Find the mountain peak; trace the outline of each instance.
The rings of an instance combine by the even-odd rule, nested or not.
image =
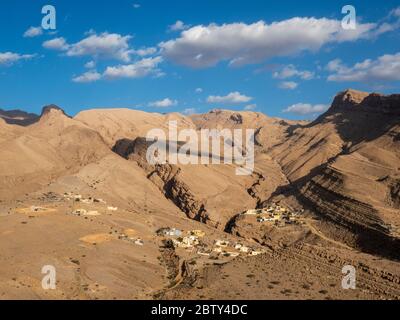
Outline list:
[[[331,110],[335,110],[339,109],[352,107],[361,103],[365,98],[369,96],[369,93],[355,90],[351,89],[348,89],[344,91],[337,94],[332,104]]]
[[[336,97],[335,97],[331,107],[328,111],[328,114],[338,112],[348,111],[353,110],[357,110],[376,113],[396,114],[400,114],[400,95],[385,95],[377,93],[370,93],[349,89],[339,93]]]
[[[68,116],[67,115],[63,109],[58,106],[54,104],[52,104],[45,106],[42,110],[41,117],[42,117],[49,114],[60,114],[60,113],[66,116]]]

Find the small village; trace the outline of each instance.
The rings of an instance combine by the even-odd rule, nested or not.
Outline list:
[[[72,201],[73,205],[71,210],[66,213],[69,215],[86,218],[100,216],[103,214],[98,210],[105,212],[109,215],[118,211],[118,207],[108,206],[106,201],[100,198],[89,197],[85,199],[82,195],[69,192],[60,196],[54,193],[47,193],[38,200],[47,200],[51,198],[51,202]],[[144,246],[144,241],[136,235],[136,231],[132,229],[127,229],[122,232],[118,232],[112,235],[105,235],[101,234],[95,235],[89,235],[80,239],[84,242],[95,244],[103,240],[101,238],[113,239],[114,238],[131,243],[138,246]],[[47,208],[33,205],[26,208],[18,208],[16,212],[29,215],[32,214],[39,215],[58,211],[53,208]]]
[[[246,245],[240,242],[217,239],[211,243],[205,239],[206,233],[201,230],[195,230],[185,231],[175,228],[166,227],[160,229],[156,232],[156,236],[166,238],[163,240],[171,240],[175,249],[182,249],[200,256],[207,257],[212,260],[217,260],[221,258],[234,258],[240,256],[256,256],[264,253],[264,250]],[[56,202],[64,200],[73,202],[71,208],[67,213],[69,215],[88,218],[93,217],[100,216],[104,214],[111,215],[118,211],[118,207],[108,205],[106,201],[100,198],[90,197],[85,197],[80,194],[76,194],[72,192],[66,192],[61,196],[52,198]],[[291,215],[289,210],[279,206],[272,206],[266,209],[256,210],[249,210],[243,215],[256,216],[258,222],[273,221],[287,221],[289,224],[296,217]],[[120,240],[128,242],[138,246],[145,246],[144,241],[132,230],[125,230],[121,232],[111,235]],[[39,214],[56,210],[36,206],[18,210],[22,213],[29,213],[30,212]],[[92,234],[93,238],[82,239],[89,243],[96,243],[100,240]]]
[[[248,210],[241,215],[246,216],[255,216],[258,223],[267,223],[272,224],[278,227],[283,227],[287,225],[300,224],[301,222],[300,216],[305,211],[303,210],[299,212],[294,212],[293,210],[276,203],[275,203],[265,208]]]
[[[228,257],[249,256],[256,256],[265,252],[262,250],[247,246],[239,242],[233,242],[226,240],[222,240],[218,239],[214,241],[212,245],[207,245],[203,239],[207,234],[201,230],[193,230],[185,232],[181,230],[173,228],[163,228],[157,231],[157,235],[171,240],[175,248],[182,248],[197,254],[197,255],[202,256],[210,257],[210,259],[217,259],[220,257]]]
[[[100,198],[96,198],[92,197],[86,198],[79,194],[68,193],[64,193],[64,198],[68,201],[72,200],[74,203],[73,208],[71,213],[72,215],[81,216],[98,216],[102,214],[95,210],[89,210],[82,208],[75,208],[75,203],[79,203],[87,205],[95,204],[99,205],[100,204],[107,205],[107,202]],[[106,209],[109,213],[118,211],[118,207],[108,206],[106,208]]]
[[[110,216],[114,212],[118,212],[118,207],[107,206],[107,202],[100,198],[95,198],[91,197],[87,198],[83,198],[82,195],[78,194],[69,193],[65,193],[64,196],[65,199],[74,201],[76,203],[81,203],[87,205],[93,204],[97,204],[97,205],[101,204],[105,205],[105,208]],[[135,230],[131,229],[127,229],[120,233],[116,234],[116,237],[120,240],[128,242],[138,246],[144,246],[144,240],[137,236]],[[88,210],[81,208],[77,209],[73,209],[71,214],[77,216],[86,216],[84,217],[93,216],[98,216],[102,215],[96,210]]]

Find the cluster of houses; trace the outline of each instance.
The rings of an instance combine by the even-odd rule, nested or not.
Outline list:
[[[175,247],[188,249],[193,248],[200,246],[200,238],[204,238],[205,234],[206,233],[200,230],[195,230],[189,231],[184,234],[184,232],[178,229],[174,228],[162,228],[157,231],[157,236],[171,237],[173,243]]]
[[[90,198],[85,198],[81,195],[70,192],[71,193],[64,193],[64,197],[66,200],[70,200],[84,204],[102,204],[106,205],[107,203],[103,199],[99,198],[89,197]],[[96,216],[101,215],[98,211],[92,210],[87,210],[82,208],[78,208],[78,209],[73,210],[72,215],[81,216]],[[115,212],[118,211],[118,207],[108,206],[107,205],[107,210],[111,212]]]
[[[125,234],[121,234],[117,237],[121,240],[127,241],[136,245],[140,246],[144,246],[144,242],[141,238],[130,236]]]
[[[214,244],[215,246],[213,250],[213,252],[219,253],[220,254],[226,257],[236,257],[240,255],[252,256],[256,256],[261,254],[265,252],[262,250],[258,250],[247,246],[238,242],[234,243],[229,242],[231,241],[221,240],[216,240]]]
[[[175,248],[181,248],[194,251],[201,256],[210,256],[236,257],[240,255],[255,256],[264,253],[264,251],[248,247],[240,243],[235,243],[225,240],[215,240],[211,249],[206,243],[200,240],[206,236],[205,232],[201,230],[193,230],[185,232],[175,228],[162,228],[157,231],[157,235],[160,236],[171,238]]]
[[[257,222],[262,223],[266,222],[275,224],[277,226],[284,226],[288,224],[295,224],[299,222],[299,217],[300,213],[293,211],[281,205],[277,204],[273,204],[265,208],[250,210],[246,211],[243,215],[250,216],[256,216]]]
[[[94,210],[78,209],[74,210],[73,209],[72,215],[81,216],[97,216],[101,215],[98,211]]]
[[[64,198],[67,200],[73,200],[77,202],[81,202],[87,204],[97,203],[101,203],[106,204],[106,203],[107,202],[100,198],[95,198],[91,197],[87,198],[83,198],[83,196],[79,194],[75,194],[71,192],[69,193],[64,193]]]

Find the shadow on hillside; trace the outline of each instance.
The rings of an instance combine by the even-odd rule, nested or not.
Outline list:
[[[139,137],[135,139],[126,139],[126,138],[118,140],[113,147],[112,150],[115,153],[126,159],[129,159],[131,155],[139,155],[142,159],[146,159],[147,152],[148,148],[158,141],[147,141],[145,137]],[[185,146],[187,142],[177,141],[179,142],[167,141],[159,141],[159,145],[166,153],[166,158],[172,154],[178,155],[187,156],[190,155],[181,151],[181,147]],[[199,159],[203,157],[208,157],[211,164],[214,159],[217,162],[224,163],[224,157],[211,154],[194,148],[191,150]]]
[[[294,136],[297,129],[306,129],[325,124],[333,123],[342,140],[352,146],[356,145],[362,142],[367,142],[372,141],[390,132],[395,125],[400,125],[400,95],[383,96],[375,94],[371,94],[364,99],[360,104],[346,105],[342,105],[338,102],[333,102],[331,108],[312,122],[305,124],[298,124],[289,126],[286,131],[288,137]],[[393,137],[394,141],[400,140],[400,132]]]
[[[344,220],[339,223],[319,208],[309,199],[304,196],[300,190],[313,180],[312,179],[321,174],[326,170],[330,163],[337,158],[333,157],[323,164],[315,168],[307,175],[286,185],[278,187],[276,191],[271,196],[269,200],[265,201],[262,205],[266,204],[275,197],[283,195],[287,197],[292,196],[296,198],[306,208],[312,212],[325,219],[326,221],[347,229],[356,236],[356,240],[354,246],[361,251],[367,253],[394,260],[400,260],[400,239],[391,237],[388,230],[382,227],[383,221],[379,216],[379,211],[367,204],[362,203],[356,200],[334,193],[329,194],[330,197],[324,199],[322,194],[320,200],[333,203],[354,202],[355,207],[356,205],[367,207],[378,223],[374,228],[369,228],[360,224]]]

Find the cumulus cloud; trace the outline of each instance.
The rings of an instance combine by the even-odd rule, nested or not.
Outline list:
[[[375,60],[367,59],[350,67],[346,66],[340,59],[336,59],[329,62],[326,68],[329,71],[334,72],[328,77],[328,81],[343,82],[367,82],[390,81],[400,81],[400,51],[399,53],[382,55]]]
[[[246,103],[252,100],[254,98],[243,95],[239,92],[232,92],[225,96],[209,96],[207,100],[208,103],[221,103],[225,104],[226,103],[237,104]]]
[[[83,74],[72,79],[75,82],[80,83],[84,83],[93,82],[104,79],[113,80],[125,78],[130,78],[132,79],[145,77],[151,75],[158,77],[162,75],[162,72],[157,68],[158,64],[162,62],[162,57],[156,57],[154,58],[146,58],[135,62],[130,64],[114,66],[108,66],[102,74],[94,70],[91,70]],[[84,66],[90,69],[95,67],[95,61],[90,61]]]
[[[152,55],[157,53],[157,48],[153,47],[148,47],[146,48],[142,48],[137,50],[133,50],[132,52],[140,56],[147,56]]]
[[[288,65],[283,67],[280,71],[274,73],[272,77],[279,79],[285,79],[294,77],[298,77],[304,80],[310,80],[312,79],[316,76],[313,72],[305,70],[303,71],[299,70],[293,65]]]
[[[44,42],[43,47],[50,49],[64,51],[67,56],[91,56],[97,58],[107,58],[119,60],[126,62],[130,62],[130,55],[134,52],[130,48],[129,41],[132,37],[129,35],[123,36],[119,34],[104,32],[100,34],[93,33],[93,30],[87,33],[88,36],[79,42],[72,44],[68,44],[64,38],[58,38]]]
[[[237,23],[219,25],[215,24],[195,26],[182,32],[179,38],[164,42],[159,44],[165,57],[176,63],[196,68],[202,68],[214,66],[222,61],[228,61],[232,66],[236,66],[261,62],[277,56],[287,56],[306,51],[316,51],[326,44],[339,43],[374,37],[372,33],[380,27],[374,23],[359,23],[356,30],[344,30],[341,26],[341,21],[324,18],[305,18],[298,17],[268,24],[262,20],[253,24]]]
[[[98,35],[94,34],[74,44],[70,45],[66,53],[67,56],[88,56],[111,58],[119,60],[126,62],[130,62],[130,56],[131,52],[129,48],[129,43],[128,43],[132,36],[124,36],[117,34],[110,34],[105,32]]]
[[[325,112],[330,107],[327,105],[321,104],[311,105],[313,104],[299,103],[290,106],[282,111],[285,113],[293,113],[297,114],[304,115],[319,113]]]
[[[169,98],[165,98],[165,99],[157,101],[151,102],[150,101],[149,106],[154,107],[164,108],[168,107],[175,106],[179,103],[178,102],[177,100],[173,100]]]
[[[168,29],[171,32],[181,31],[190,28],[190,26],[185,24],[184,23],[183,21],[179,20],[174,23],[174,24],[169,26]]]
[[[31,54],[20,54],[11,52],[7,52],[1,53],[0,51],[0,65],[10,66],[19,61],[24,60],[28,60],[33,58],[37,55]]]
[[[400,17],[400,7],[396,8],[391,11],[391,15],[395,16],[396,17]]]
[[[326,70],[333,72],[339,71],[343,69],[343,67],[344,67],[341,59],[334,59],[329,62],[326,67]]]
[[[400,28],[400,7],[399,7],[392,10],[387,17],[384,18],[382,23],[373,31],[372,36],[377,37],[382,34],[385,33],[389,32],[394,31]]]
[[[142,6],[141,5],[137,3],[135,3],[131,6],[133,6],[133,8],[138,9]]]
[[[91,60],[93,61],[90,61],[85,64],[85,68],[92,69],[96,66],[96,65],[95,61]]]
[[[155,57],[153,58],[147,58],[143,59],[131,64],[126,65],[122,65],[111,67],[107,67],[103,75],[105,77],[110,79],[125,78],[140,78],[152,74],[158,75],[162,72],[156,67],[164,60],[160,57]]]
[[[26,30],[23,36],[27,38],[31,38],[39,36],[43,34],[43,31],[41,27],[35,27],[31,26],[28,30]]]
[[[101,79],[102,75],[96,71],[88,71],[83,74],[72,79],[74,81],[72,82],[81,83],[87,83],[96,81]]]
[[[279,84],[279,88],[289,90],[293,90],[297,88],[298,87],[298,83],[291,81],[284,81]]]
[[[195,91],[197,93],[202,93],[203,91],[203,89],[201,88],[196,88]]]
[[[65,38],[61,37],[57,38],[55,38],[44,42],[43,45],[44,48],[52,50],[57,50],[61,51],[68,50],[69,46],[66,41]]]

